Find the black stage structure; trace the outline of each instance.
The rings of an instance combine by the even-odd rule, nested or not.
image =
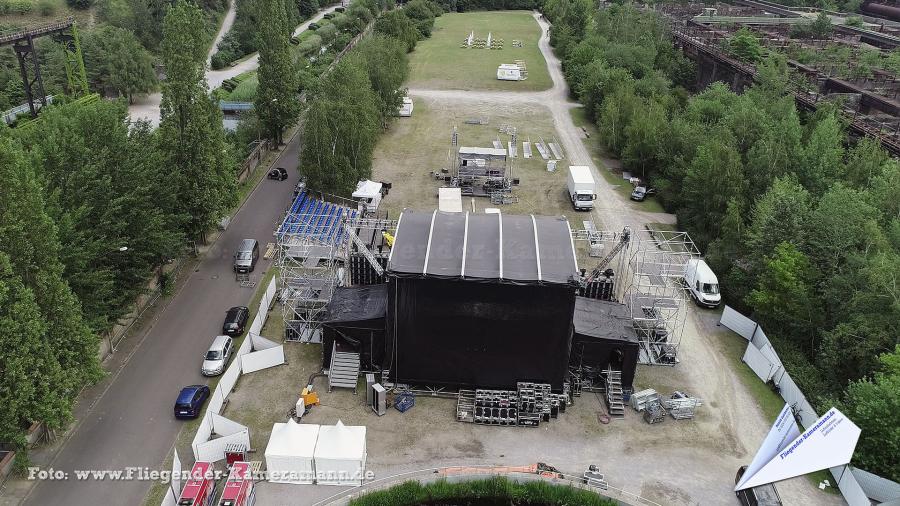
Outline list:
[[[395,383],[456,387],[514,389],[518,380],[550,384],[554,391],[561,391],[567,378],[578,274],[578,267],[570,229],[566,218],[524,215],[424,212],[405,210],[400,217],[387,271],[387,319],[384,368]]]
[[[631,323],[627,308],[623,305],[618,303],[581,297],[575,297],[574,330],[570,358],[570,366],[583,378],[599,384],[601,373],[610,368],[621,371],[621,386],[628,391],[632,388],[639,351],[639,343],[637,335]]]
[[[336,341],[340,351],[354,351],[360,354],[360,365],[362,369],[371,371],[380,370],[385,352],[385,319],[387,303],[387,285],[382,284],[364,286],[342,287],[336,289],[322,316],[323,340],[323,364],[326,369],[330,368],[332,347]]]

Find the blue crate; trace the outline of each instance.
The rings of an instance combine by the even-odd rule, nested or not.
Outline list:
[[[415,396],[411,393],[400,393],[396,398],[394,406],[397,410],[403,413],[407,411],[415,405]]]

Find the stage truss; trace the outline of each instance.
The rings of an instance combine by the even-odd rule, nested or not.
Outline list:
[[[637,332],[641,347],[639,361],[644,364],[655,365],[675,365],[679,361],[678,352],[685,326],[689,296],[683,282],[683,275],[689,259],[700,257],[699,251],[687,233],[678,231],[646,229],[633,231],[627,243],[605,267],[613,269],[616,282],[614,289],[615,296],[612,300],[624,303],[627,307],[633,327]],[[622,232],[594,231],[589,225],[581,230],[573,230],[573,239],[587,244],[593,256],[601,257],[621,242]],[[592,269],[586,269],[588,275]]]
[[[347,261],[359,248],[351,238],[351,233],[363,236],[366,230],[372,236],[383,231],[396,232],[396,221],[382,219],[362,218],[348,215],[341,218],[341,233],[328,237],[303,233],[276,233],[276,261],[279,278],[280,298],[282,302],[282,315],[286,329],[285,340],[301,342],[321,342],[321,331],[323,311],[330,301],[337,287],[351,285],[351,277],[347,268]],[[314,222],[326,219],[325,215],[287,213],[284,222]]]

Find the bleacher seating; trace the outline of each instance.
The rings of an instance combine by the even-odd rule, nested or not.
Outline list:
[[[281,238],[285,235],[304,235],[318,240],[324,243],[338,243],[346,238],[346,233],[343,229],[342,224],[345,218],[354,219],[359,211],[344,206],[320,200],[311,196],[307,191],[303,190],[297,196],[284,220],[275,234]]]

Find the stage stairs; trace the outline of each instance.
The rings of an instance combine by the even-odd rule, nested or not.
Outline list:
[[[612,368],[608,368],[605,374],[607,400],[609,408],[609,413],[611,418],[624,418],[625,410],[623,391],[621,383],[621,371],[613,370]]]
[[[329,393],[334,387],[351,388],[356,394],[360,364],[360,358],[359,353],[337,351],[337,347],[333,345],[331,364],[329,372]]]

